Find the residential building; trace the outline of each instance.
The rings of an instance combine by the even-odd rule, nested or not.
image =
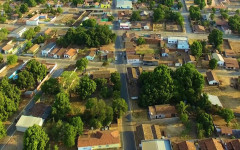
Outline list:
[[[212,53],[212,58],[215,58],[218,62],[217,61],[218,66],[224,66],[224,62],[225,62],[223,58],[220,54],[216,53]]]
[[[240,148],[240,139],[229,139],[227,140],[226,138],[225,142],[227,149],[228,150],[239,150]]]
[[[208,71],[206,72],[207,80],[209,85],[219,85],[219,81],[217,76],[216,75],[214,71]]]
[[[177,44],[179,40],[182,41],[188,41],[188,38],[186,37],[168,37],[168,43],[171,44]]]
[[[35,44],[27,51],[27,53],[32,54],[34,54],[39,50],[40,46],[41,45]]]
[[[145,54],[143,58],[143,62],[142,60],[143,64],[143,65],[154,66],[158,66],[159,65],[158,60],[155,59],[153,54]]]
[[[63,57],[64,57],[64,52],[65,54],[67,50],[64,48],[62,48],[56,52],[53,57],[57,59],[59,59]]]
[[[34,16],[30,18],[30,19],[26,21],[26,25],[30,25],[37,26],[39,23],[39,15],[34,15]]]
[[[97,131],[97,132],[92,134],[88,137],[83,137],[79,136],[78,139],[78,150],[86,150],[101,149],[105,149],[109,148],[113,149],[116,148],[116,149],[121,147],[120,140],[120,135],[118,130],[108,130],[104,131]]]
[[[185,56],[184,59],[185,63],[193,63],[193,65],[196,61],[196,59],[193,55],[189,55],[189,54]]]
[[[186,51],[184,52],[187,52],[189,48],[189,45],[187,40],[178,40],[177,47],[177,49],[182,49]]]
[[[203,14],[202,16],[203,20],[210,20],[210,15],[212,14],[208,13],[207,14]]]
[[[165,48],[162,48],[161,51],[161,56],[164,57],[168,57],[169,49]]]
[[[231,49],[225,49],[224,52],[225,53],[225,57],[232,58],[236,58],[237,56],[235,52]]]
[[[225,26],[221,26],[221,28],[225,35],[226,34],[232,34],[232,30],[230,29],[229,25]]]
[[[28,128],[36,124],[37,125],[42,126],[44,121],[43,119],[38,117],[26,116],[22,115],[18,121],[16,125],[16,130],[21,132],[25,132]]]
[[[169,139],[160,139],[156,140],[150,140],[142,141],[141,145],[142,149],[143,150],[172,150],[171,145],[171,143]]]
[[[224,58],[225,64],[225,68],[231,70],[238,70],[239,69],[239,65],[237,59],[235,58]]]
[[[54,57],[54,55],[58,52],[60,48],[56,47],[48,54],[48,57]]]
[[[127,30],[129,30],[131,26],[130,22],[127,22],[123,23],[121,21],[119,25],[120,29]]]
[[[77,55],[77,50],[72,48],[70,49],[68,49],[64,54],[64,58],[70,58],[70,59]]]
[[[42,56],[43,56],[47,57],[50,52],[55,48],[56,44],[56,43],[51,42],[47,45],[46,46],[42,51]]]
[[[140,59],[140,55],[127,55],[127,63],[130,64],[134,64],[141,63]]]
[[[196,150],[196,145],[195,147],[194,142],[188,141],[182,141],[184,142],[176,143],[172,143],[173,150]]]
[[[219,107],[223,107],[223,106],[221,102],[218,97],[218,96],[208,94],[209,101],[210,101],[212,105],[218,105]]]
[[[224,118],[218,115],[212,115],[214,127],[218,134],[224,136],[230,136],[234,133],[233,132],[230,126],[229,127],[227,123],[224,119]]]
[[[159,34],[150,34],[150,36],[148,37],[144,37],[146,44],[160,44],[161,40],[161,35]]]
[[[2,53],[5,54],[11,54],[13,52],[14,46],[13,44],[7,44],[3,47],[2,48]]]
[[[22,34],[28,29],[24,26],[20,27],[15,30],[8,35],[8,37],[19,38],[23,35]]]
[[[123,9],[132,9],[132,1],[128,0],[117,0],[116,4],[116,8]]]
[[[183,65],[183,59],[180,59],[180,58],[176,60],[175,63],[175,67],[179,67]]]
[[[209,139],[205,139],[201,140],[197,143],[199,143],[199,148],[202,150],[224,150],[223,145],[222,147],[221,141],[216,139],[211,138]]]
[[[175,107],[168,104],[163,104],[165,105],[160,105],[150,106],[148,107],[148,111],[150,119],[158,119],[167,118],[176,117],[177,115],[177,111]]]
[[[94,60],[96,53],[96,51],[94,50],[90,50],[87,56],[85,57],[89,60]]]

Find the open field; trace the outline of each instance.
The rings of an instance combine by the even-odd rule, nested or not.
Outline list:
[[[240,48],[239,50],[240,42],[238,41],[229,41],[230,44],[233,50],[237,55],[239,58],[240,54]]]
[[[68,14],[63,14],[59,16],[58,16],[55,21],[54,23],[60,24],[64,24],[69,21],[72,20],[74,20],[78,18],[78,15]]]
[[[4,148],[3,150],[22,150],[23,148],[23,137],[24,133],[20,132],[16,132],[5,147]]]
[[[139,54],[159,54],[159,46],[155,44],[146,44],[138,46],[136,48],[136,53]]]

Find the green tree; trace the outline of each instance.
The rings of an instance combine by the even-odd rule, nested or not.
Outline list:
[[[7,17],[1,16],[0,19],[0,23],[5,23],[7,19],[5,18]]]
[[[98,24],[97,23],[95,19],[88,19],[84,21],[83,20],[82,25],[85,27],[94,27]]]
[[[174,74],[174,78],[175,86],[174,94],[175,100],[178,100],[178,102],[183,100],[193,105],[196,104],[197,100],[199,99],[202,92],[203,85],[204,83],[204,79],[201,73],[200,74],[196,68],[195,68],[193,64],[188,63],[186,64],[176,70]]]
[[[58,11],[56,12],[60,14],[63,13],[63,9],[60,7],[58,7],[56,11]]]
[[[16,64],[18,60],[18,56],[16,55],[10,55],[8,56],[7,57],[7,63],[8,65],[12,65]]]
[[[116,90],[120,91],[121,85],[120,77],[120,73],[116,72],[112,73],[111,74],[111,82],[114,84],[113,89]]]
[[[6,132],[6,130],[1,120],[0,122],[0,139],[1,139],[7,135]]]
[[[7,29],[3,28],[1,29],[0,30],[0,42],[4,40],[7,40],[7,35],[8,37],[9,31]]]
[[[79,117],[74,117],[73,119],[72,117],[71,124],[71,125],[75,127],[77,134],[80,135],[83,133],[83,123],[81,118]]]
[[[21,4],[20,9],[19,9],[21,13],[25,13],[29,11],[28,6],[25,2],[24,4]]]
[[[82,0],[73,0],[72,2],[74,6],[77,6],[77,4],[83,4],[85,2]]]
[[[48,140],[49,142],[49,138],[48,136],[45,132],[41,127],[37,125],[33,125],[33,126],[28,128],[25,132],[24,135],[23,150],[30,150],[28,149],[35,150],[45,150],[47,146]]]
[[[75,140],[77,133],[75,128],[73,128],[75,127],[69,124],[67,122],[64,126],[64,134],[63,139],[64,145],[65,145],[70,148],[71,146],[72,148],[75,144]]]
[[[76,90],[77,90],[77,92],[79,95],[81,99],[86,99],[86,98],[94,93],[96,89],[96,83],[91,79],[87,76],[85,76],[81,78],[79,84],[79,85]]]
[[[211,101],[210,103],[209,98],[207,94],[205,93],[204,93],[200,96],[200,100],[197,102],[197,106],[203,110],[206,110],[204,111],[209,112],[211,110],[212,106]]]
[[[214,12],[213,14],[212,12],[210,16],[211,20],[214,20],[215,16]]]
[[[36,33],[40,32],[41,28],[40,26],[36,26],[35,28],[34,26],[34,30]]]
[[[192,45],[191,44],[190,48],[192,55],[196,57],[197,58],[199,58],[202,54],[202,45],[200,41],[194,41]]]
[[[28,61],[26,65],[26,70],[32,73],[35,80],[37,81],[41,81],[47,74],[47,67],[43,64],[42,64],[38,61],[35,59],[31,59],[33,60]]]
[[[240,14],[240,10],[238,9],[234,12],[239,15]]]
[[[25,0],[26,4],[27,3],[29,7],[35,7],[37,4],[35,0]]]
[[[115,118],[116,116],[116,118],[120,118],[124,115],[123,114],[127,112],[128,108],[128,106],[125,100],[121,98],[120,98],[113,100],[112,106]]]
[[[180,2],[179,3],[178,1],[177,6],[179,10],[183,7],[183,4]]]
[[[202,124],[202,128],[205,132],[205,135],[208,136],[212,135],[212,134],[214,130],[213,120],[210,114],[208,114],[204,112],[199,112],[199,113],[196,118],[197,118],[197,122],[200,124]]]
[[[141,19],[140,12],[138,11],[133,11],[132,15],[130,19],[132,21],[141,21]]]
[[[81,71],[86,70],[88,63],[88,62],[87,58],[82,58],[78,60],[77,59],[76,65],[77,69]]]
[[[114,15],[113,17],[112,15],[108,17],[108,21],[114,21]]]
[[[54,95],[60,92],[60,85],[57,78],[50,78],[50,79],[44,82],[41,87],[42,92],[50,95]]]
[[[4,62],[3,56],[0,52],[0,63]]]
[[[79,78],[77,73],[72,71],[65,71],[61,74],[60,79],[61,77],[60,83],[63,89],[64,89],[71,93],[71,91],[75,91],[75,90],[79,83]]]
[[[16,81],[16,85],[21,89],[30,89],[34,87],[35,85],[35,81],[32,73],[28,72],[27,70],[24,70],[18,74],[18,79]]]
[[[33,43],[29,40],[26,44],[24,51],[25,50],[26,51],[30,49],[33,45]]]
[[[240,16],[239,15],[236,15],[229,17],[228,22],[229,25],[231,30],[235,31],[236,32],[240,33]]]
[[[216,12],[216,8],[212,7],[212,11],[214,15]]]
[[[198,7],[190,6],[189,10],[190,16],[191,19],[196,21],[201,19],[201,15],[200,8]]]
[[[214,58],[212,58],[209,62],[209,66],[211,70],[212,68],[212,70],[216,68],[217,67],[217,63],[218,61]]]
[[[3,9],[5,13],[11,13],[12,12],[12,8],[10,7],[10,3],[11,2],[7,1],[3,4]]]
[[[144,72],[140,75],[139,79],[139,83],[141,88],[140,90],[139,105],[145,107],[158,104],[162,104],[169,103],[169,102],[173,95],[173,91],[174,87],[173,80],[171,76],[171,69],[164,65],[161,65],[156,68],[155,68],[153,72]]]
[[[29,28],[28,30],[23,33],[24,38],[28,39],[29,40],[33,38],[36,34],[33,28]]]
[[[101,90],[103,88],[107,86],[107,80],[103,78],[98,78],[94,79],[94,80],[97,86],[97,90]]]
[[[164,6],[165,5],[169,7],[173,6],[174,2],[174,0],[165,0],[164,2]]]
[[[213,29],[211,33],[209,34],[208,39],[209,43],[211,44],[216,48],[220,46],[223,42],[223,34],[220,30],[216,29]]]
[[[52,114],[55,119],[61,119],[63,118],[70,112],[71,108],[68,95],[66,93],[62,92],[61,92],[57,94],[53,105],[52,108]]]
[[[189,116],[185,113],[181,113],[180,115],[180,119],[184,125],[185,124],[188,123],[189,119]]]
[[[154,10],[153,13],[153,21],[156,22],[160,22],[164,20],[165,16],[165,12],[162,8],[158,8]]]
[[[137,44],[140,45],[147,43],[146,42],[144,38],[141,37],[137,39]]]
[[[180,102],[177,106],[178,113],[181,114],[186,114],[187,113],[187,109],[189,106],[190,105],[186,105],[183,101],[180,101]]]
[[[235,118],[234,115],[233,111],[227,108],[223,109],[222,109],[219,114],[223,117],[226,122],[228,123],[233,119]]]
[[[111,123],[113,119],[113,108],[109,106],[107,106],[105,107],[106,113],[106,117],[103,121],[102,125],[105,126],[109,126]]]

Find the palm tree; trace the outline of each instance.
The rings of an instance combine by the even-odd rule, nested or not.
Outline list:
[[[178,112],[181,114],[182,114],[185,113],[183,114],[188,113],[186,109],[190,106],[188,105],[186,105],[183,101],[179,101],[181,102],[177,105]]]

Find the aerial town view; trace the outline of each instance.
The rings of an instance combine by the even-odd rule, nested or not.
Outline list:
[[[0,0],[0,146],[0,150],[167,150],[240,150],[240,4],[240,0],[21,0]]]

